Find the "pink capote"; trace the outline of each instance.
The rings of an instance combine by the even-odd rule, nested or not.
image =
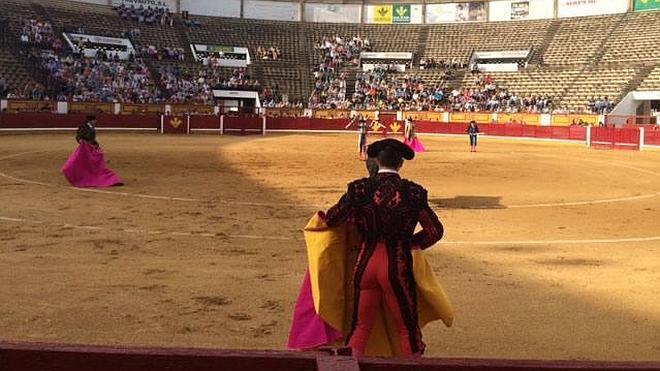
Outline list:
[[[342,338],[342,333],[329,325],[316,313],[312,292],[309,270],[307,269],[294,310],[294,314],[288,340],[288,349],[309,349],[330,344]]]
[[[425,148],[419,139],[415,136],[411,141],[409,140],[404,140],[404,144],[408,145],[415,152],[425,152]]]
[[[62,172],[68,181],[75,187],[109,187],[123,184],[121,180],[113,171],[106,167],[103,150],[95,147],[85,141],[81,141],[79,146],[69,157],[61,169]]]

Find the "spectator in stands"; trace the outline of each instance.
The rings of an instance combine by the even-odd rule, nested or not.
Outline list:
[[[220,69],[211,67],[205,67],[198,70],[196,75],[187,74],[177,67],[171,66],[164,66],[159,69],[161,87],[170,97],[171,101],[177,103],[190,102],[204,104],[209,104],[213,103],[213,88],[232,89],[238,89],[242,90],[247,89],[260,91],[261,87],[258,81],[251,79],[246,70],[242,69],[234,69],[231,74],[223,74]]]
[[[20,38],[23,43],[44,44],[51,45],[55,38],[55,37],[51,23],[46,21],[41,21],[34,19],[20,19],[19,21],[21,29]]]
[[[257,49],[257,57],[258,59],[269,60],[276,60],[280,58],[281,53],[279,48],[274,47],[266,48],[259,46]]]
[[[6,96],[7,92],[7,84],[5,78],[5,77],[0,75],[0,98],[4,98]]]
[[[120,17],[125,20],[131,20],[139,23],[156,24],[163,26],[168,24],[172,27],[174,15],[167,7],[157,7],[147,6],[146,8],[142,5],[137,8],[132,5],[129,7],[123,4],[114,7]]]
[[[150,75],[148,68],[140,61],[125,63],[115,60],[104,61],[100,58],[94,59],[75,59],[70,56],[61,58],[53,53],[42,58],[42,65],[45,70],[50,73],[51,78],[59,82],[63,86],[58,95],[58,99],[66,96],[75,101],[112,102],[141,103],[157,103],[163,101],[162,95]],[[101,56],[106,53],[97,53]],[[36,94],[41,94],[38,90]]]

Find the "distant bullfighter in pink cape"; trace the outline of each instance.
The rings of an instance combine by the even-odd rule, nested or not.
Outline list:
[[[404,143],[410,147],[414,152],[425,152],[425,148],[422,143],[418,138],[415,131],[415,126],[412,119],[408,118],[405,122]]]
[[[61,169],[62,172],[69,182],[76,187],[108,187],[122,185],[121,179],[111,170],[106,165],[103,151],[96,139],[96,133],[94,125],[96,120],[95,116],[88,116],[85,124],[81,125],[78,129],[76,139],[79,144],[78,148],[71,154]]]

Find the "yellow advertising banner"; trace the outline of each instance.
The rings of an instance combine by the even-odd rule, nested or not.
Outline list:
[[[373,23],[380,24],[392,24],[393,20],[393,5],[376,5],[373,11]]]
[[[359,114],[368,119],[372,119],[372,120],[376,118],[376,111],[370,111],[363,110],[359,111],[356,111],[358,115]],[[349,115],[344,117],[347,118],[351,116]],[[350,115],[350,112],[349,113]]]
[[[351,111],[345,110],[319,109],[321,110],[314,110],[312,116],[314,118],[328,119],[349,118],[351,117]],[[376,115],[376,111],[359,110],[354,112],[358,115],[361,115],[368,119],[375,119]]]
[[[192,114],[214,114],[215,110],[214,106],[203,105],[189,104],[177,104],[172,106],[172,110],[174,115],[187,113]]]
[[[305,111],[301,108],[278,107],[276,108],[266,108],[266,116],[273,117],[299,117],[303,116],[304,112]]]
[[[97,113],[113,113],[113,103],[102,103],[80,102],[73,102],[68,104],[68,109],[70,113],[88,113],[92,114]]]
[[[7,111],[12,113],[23,112],[50,112],[56,110],[56,102],[48,101],[17,100],[8,100],[7,105]]]
[[[598,122],[599,115],[581,114],[574,114],[572,115],[552,115],[552,119],[551,124],[554,126],[563,126],[580,125],[597,126]]]
[[[502,113],[497,113],[497,124],[517,124],[534,125],[536,126],[541,125],[540,115],[538,114],[518,113],[514,114]]]
[[[488,124],[492,122],[492,115],[489,113],[480,113],[460,112],[450,113],[450,122],[455,123],[467,123],[471,121],[474,121],[479,124]]]
[[[403,113],[404,120],[409,118],[415,121],[434,121],[441,122],[443,119],[443,114],[445,114],[441,112],[423,111],[409,111]]]
[[[123,103],[121,106],[121,114],[160,114],[164,113],[164,105],[156,104],[135,104]]]

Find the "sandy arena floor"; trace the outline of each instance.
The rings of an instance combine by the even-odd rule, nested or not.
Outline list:
[[[356,159],[354,135],[270,135],[266,137],[132,135],[99,133],[110,165],[126,180],[123,187],[100,190],[71,189],[58,170],[75,147],[73,135],[0,135],[0,340],[164,346],[283,349],[306,259],[301,229],[314,211],[329,207],[342,193],[348,180],[366,175],[364,164]],[[455,306],[456,324],[450,330],[435,322],[424,330],[429,356],[613,360],[660,360],[660,151],[635,152],[590,150],[576,144],[536,143],[483,138],[478,153],[468,153],[467,138],[422,138],[429,151],[403,167],[402,175],[425,185],[446,229],[445,240],[429,250],[430,260]]]

